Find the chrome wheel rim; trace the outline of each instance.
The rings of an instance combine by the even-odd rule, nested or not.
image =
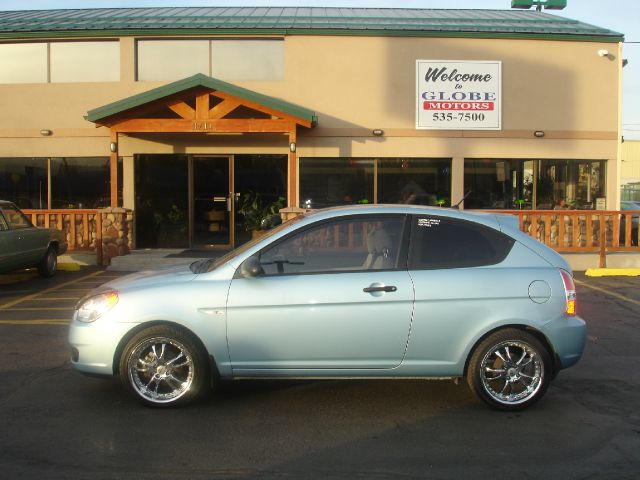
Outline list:
[[[516,405],[527,401],[534,397],[540,389],[543,383],[544,373],[544,364],[542,359],[535,349],[523,341],[504,341],[491,348],[485,355],[480,365],[480,376],[484,390],[493,400],[506,405]]]
[[[154,403],[166,403],[175,401],[187,393],[192,386],[194,375],[194,364],[192,356],[186,347],[176,340],[165,337],[156,337],[143,340],[133,349],[128,360],[128,374],[131,384],[136,392],[145,399]]]

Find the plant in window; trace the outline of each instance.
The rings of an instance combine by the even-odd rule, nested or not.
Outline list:
[[[240,200],[240,205],[238,211],[244,218],[244,227],[246,231],[254,231],[260,229],[262,220],[279,212],[284,206],[285,198],[280,196],[274,202],[265,202],[261,194],[255,191],[249,191],[241,195]]]

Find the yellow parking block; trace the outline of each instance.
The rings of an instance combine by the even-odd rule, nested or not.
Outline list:
[[[596,268],[592,269],[587,269],[585,273],[586,276],[596,277],[615,276],[640,276],[640,268]]]
[[[72,272],[79,271],[81,268],[79,264],[74,262],[67,262],[63,263],[58,263],[58,267],[57,265],[58,270]]]

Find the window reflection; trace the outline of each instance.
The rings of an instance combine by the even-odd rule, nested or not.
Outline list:
[[[465,190],[471,192],[465,203],[465,208],[490,209],[595,209],[597,200],[605,198],[605,179],[606,161],[553,160],[483,159],[466,159],[464,174]]]
[[[176,80],[199,73],[230,81],[253,80],[282,80],[284,76],[284,41],[275,39],[269,40],[141,40],[137,42],[137,76],[140,81]]]
[[[47,158],[0,158],[0,198],[14,202],[21,208],[33,208],[40,209],[48,207],[48,193],[47,162]]]
[[[102,208],[110,205],[110,180],[109,157],[68,157],[66,158],[51,158],[51,208]]]
[[[47,83],[47,43],[23,43],[21,44],[0,44],[0,51],[0,83]]]
[[[209,40],[146,40],[137,42],[137,57],[138,81],[153,81],[174,80],[187,77],[199,73],[210,75],[209,60]]]
[[[392,158],[377,159],[365,158],[301,158],[300,163],[301,207],[318,208],[346,204],[399,203],[448,206],[450,202],[450,187],[451,183],[450,172],[451,163],[450,159]]]
[[[300,194],[302,206],[306,206],[310,208],[321,208],[339,205],[352,204],[365,204],[374,203],[374,159],[338,158],[302,158],[300,162]]]
[[[119,81],[120,77],[120,45],[118,41],[106,41],[92,42],[80,41],[66,42],[0,44],[0,83],[6,84],[15,83],[79,82]]]
[[[87,82],[120,81],[120,43],[112,41],[108,42],[102,42],[53,42],[50,47],[51,77],[51,82]]]
[[[138,155],[134,156],[135,168],[135,180],[136,242],[137,248],[186,248],[189,244],[188,222],[189,214],[188,169],[188,157],[184,155],[158,155]]]
[[[295,234],[267,248],[260,253],[260,263],[267,275],[378,270],[389,270],[397,268],[402,240],[404,217],[396,216],[381,216],[379,217],[362,217],[331,221],[318,225]]]
[[[395,159],[379,159],[377,172],[378,176],[378,194],[377,203],[401,203],[439,206],[450,205],[450,161],[444,159],[440,160],[432,159]]]
[[[223,40],[212,42],[212,75],[217,78],[225,80],[282,80],[284,75],[284,42],[280,40]]]

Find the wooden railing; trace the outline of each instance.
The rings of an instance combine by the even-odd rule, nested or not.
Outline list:
[[[64,232],[66,236],[69,250],[94,250],[98,247],[101,247],[102,235],[102,217],[97,209],[65,209],[43,210],[27,209],[23,211],[31,220],[34,225],[47,228],[55,228]]]
[[[638,239],[638,219],[640,215],[640,211],[608,211],[574,210],[492,210],[487,212],[512,214],[518,216],[520,229],[550,247],[560,252],[586,252],[623,251],[640,251]]]

